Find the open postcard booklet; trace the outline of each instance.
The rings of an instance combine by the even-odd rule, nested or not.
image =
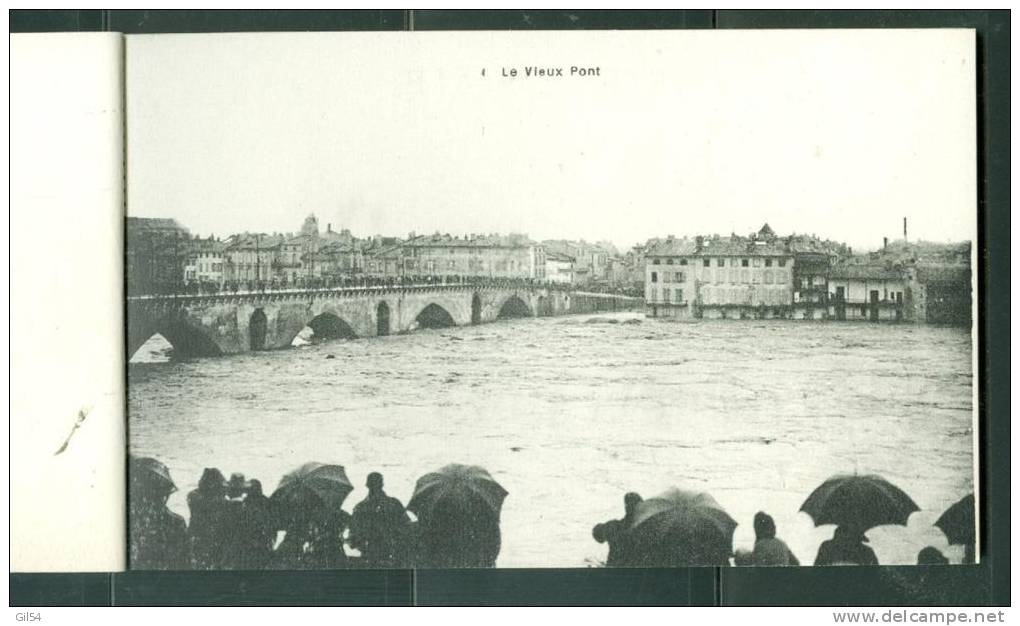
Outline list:
[[[46,233],[45,254],[28,235],[12,238],[11,550],[14,571],[447,567],[785,566],[973,562],[977,559],[976,126],[975,34],[973,30],[487,32],[149,35],[12,35],[12,233]]]

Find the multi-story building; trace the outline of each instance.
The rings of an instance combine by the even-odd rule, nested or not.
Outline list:
[[[828,279],[828,315],[829,319],[844,320],[898,321],[903,319],[908,276],[903,268],[850,262],[839,262],[830,269]]]
[[[907,277],[905,318],[911,321],[972,326],[972,294],[975,284],[971,269],[968,251],[965,263],[942,262],[936,263],[918,263],[906,268],[905,273]]]
[[[401,264],[402,260],[401,245],[401,240],[394,237],[375,236],[359,245],[363,261],[364,273],[368,276],[375,278],[386,278],[395,279],[401,277]]]
[[[545,256],[545,280],[552,283],[565,284],[574,284],[574,269],[575,259],[565,254],[558,252],[547,252]]]
[[[644,244],[637,244],[629,249],[624,256],[624,262],[625,274],[623,288],[637,295],[642,295],[645,291],[644,287],[646,278],[645,257],[645,251],[651,248],[659,242],[659,239],[650,239]]]
[[[335,275],[343,267],[352,268],[356,266],[360,268],[361,263],[355,263],[351,255],[356,250],[348,250],[342,254],[336,244],[343,244],[352,249],[357,248],[357,241],[346,228],[339,233],[332,230],[332,224],[327,224],[326,231],[320,233],[317,218],[312,213],[304,221],[298,234],[284,238],[280,248],[280,254],[277,260],[275,277],[292,282],[304,278],[318,278]],[[341,258],[334,258],[336,254],[341,254]]]
[[[276,275],[291,282],[307,275],[305,260],[308,237],[304,235],[297,235],[283,240],[280,245],[280,252],[276,260]]]
[[[186,264],[184,270],[185,282],[212,283],[218,285],[222,285],[225,279],[224,269],[226,264],[226,244],[211,237],[207,239],[194,239],[189,242]]]
[[[546,253],[555,253],[573,258],[573,279],[575,284],[586,284],[605,281],[608,274],[610,257],[615,253],[615,249],[611,249],[611,244],[604,242],[600,244],[592,244],[582,240],[578,241],[562,240],[545,240],[541,244]]]
[[[634,291],[634,273],[632,264],[633,260],[627,255],[620,256],[613,256],[609,258],[606,275],[606,284],[615,290]],[[636,292],[640,293],[644,290],[639,288]]]
[[[413,236],[399,245],[402,275],[460,276],[500,278],[525,278],[541,280],[546,279],[546,255],[542,246],[528,239],[526,235],[473,235],[464,237],[436,234],[429,236]]]
[[[645,251],[646,263],[645,297],[647,314],[653,317],[701,318],[760,317],[766,318],[789,316],[793,298],[793,255],[767,224],[750,237],[702,237],[678,239],[671,236],[652,245]]]
[[[365,270],[364,254],[360,246],[355,243],[346,242],[341,240],[334,240],[320,246],[317,252],[310,256],[311,266],[316,273],[312,275],[318,277],[341,278],[345,277],[349,278],[362,275]]]
[[[188,248],[191,238],[188,230],[170,218],[151,218],[130,217],[126,218],[126,264],[127,290],[129,294],[136,295],[174,292],[184,283]]]
[[[244,233],[230,237],[226,244],[225,281],[269,281],[282,278],[284,269],[280,262],[282,246],[285,239],[282,235],[270,235],[263,233]]]

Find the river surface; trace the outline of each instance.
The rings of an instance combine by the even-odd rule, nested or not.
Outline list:
[[[365,496],[365,474],[381,470],[389,493],[407,504],[417,477],[452,462],[482,465],[509,491],[503,510],[500,567],[584,567],[604,560],[607,548],[590,537],[593,524],[623,515],[622,494],[634,490],[648,498],[672,486],[710,492],[738,522],[735,548],[752,547],[752,517],[761,509],[775,517],[779,533],[803,563],[812,563],[819,543],[832,535],[832,526],[818,528],[798,509],[809,493],[833,473],[878,473],[903,488],[920,506],[907,527],[886,526],[868,532],[881,564],[914,563],[919,549],[933,544],[958,563],[961,553],[930,525],[943,509],[973,490],[971,337],[966,330],[930,326],[782,321],[704,321],[681,323],[646,319],[635,313],[501,321],[481,326],[422,331],[409,335],[320,343],[286,350],[175,362],[132,363],[129,367],[130,448],[134,454],[157,457],[167,464],[180,490],[170,497],[170,507],[188,518],[185,496],[207,466],[260,479],[268,495],[284,473],[309,460],[342,464],[357,487],[344,506],[349,510]],[[148,359],[155,343],[149,342],[134,359]]]

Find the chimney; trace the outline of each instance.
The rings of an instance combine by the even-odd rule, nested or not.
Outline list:
[[[331,223],[327,223],[327,231],[328,233],[332,233],[332,227]]]
[[[704,244],[704,237],[700,235],[695,237],[695,252],[701,252],[703,248]]]
[[[903,217],[903,236],[905,241],[906,241],[908,237],[907,230],[907,217]]]
[[[888,244],[888,237],[883,237],[883,250],[887,250]]]

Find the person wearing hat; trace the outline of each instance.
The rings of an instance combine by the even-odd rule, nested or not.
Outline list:
[[[799,561],[784,541],[776,537],[776,526],[772,517],[766,513],[759,511],[754,518],[754,527],[756,539],[751,557],[752,564],[756,566],[799,566]]]
[[[242,505],[241,526],[241,535],[245,544],[242,565],[242,569],[261,569],[267,566],[271,558],[277,534],[277,525],[272,504],[269,498],[264,495],[261,482],[256,479],[250,479],[247,484],[247,494]]]
[[[408,539],[410,520],[402,503],[397,499],[386,494],[383,488],[383,475],[377,472],[372,472],[367,476],[366,485],[369,491],[368,496],[355,506],[351,520],[349,541],[352,547],[360,551],[363,564],[368,567],[396,567],[407,564]]]
[[[240,502],[244,500],[247,494],[248,484],[243,473],[232,473],[230,478],[226,486],[226,495],[229,500]]]
[[[169,510],[166,504],[168,497],[177,490],[165,465],[154,459],[131,457],[129,469],[130,488],[129,497],[129,551],[130,567],[134,569],[183,569],[188,567],[188,547],[186,523],[183,517]]]
[[[205,468],[196,489],[190,492],[187,497],[190,514],[190,525],[189,532],[191,544],[193,566],[197,569],[222,569],[226,534],[227,500],[226,480],[218,468]]]
[[[592,532],[593,538],[600,543],[609,543],[609,548],[606,561],[608,567],[641,565],[640,560],[634,552],[633,546],[628,541],[628,530],[631,524],[638,504],[642,502],[642,498],[638,493],[630,492],[624,495],[625,516],[618,520],[612,520],[594,525]]]
[[[244,507],[247,500],[249,485],[243,473],[232,473],[225,486],[225,505],[222,523],[223,539],[221,547],[222,553],[222,561],[219,566],[226,569],[250,569],[246,531],[244,527]]]
[[[834,532],[833,538],[822,543],[819,548],[814,565],[879,565],[878,561],[873,549],[863,544],[868,543],[868,539],[861,530],[847,526],[837,526]]]

